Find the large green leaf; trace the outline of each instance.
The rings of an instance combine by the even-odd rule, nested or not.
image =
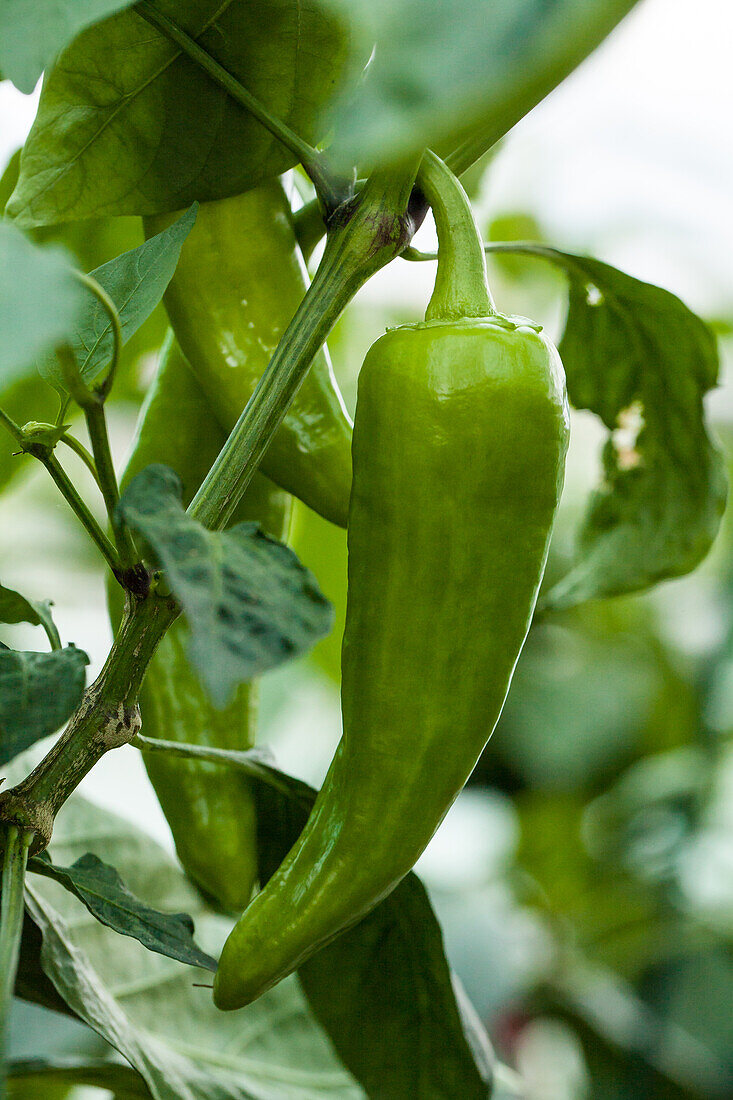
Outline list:
[[[374,56],[362,86],[342,107],[337,117],[338,138],[335,147],[343,164],[394,161],[428,146],[450,154],[464,137],[468,147],[457,167],[462,170],[489,148],[587,56],[635,4],[636,0],[368,0],[320,0],[324,7],[347,13],[365,42],[376,43]]]
[[[0,387],[4,388],[34,371],[36,358],[52,349],[58,343],[71,338],[84,304],[84,291],[73,272],[65,254],[58,248],[34,246],[13,224],[0,220],[0,378]]]
[[[147,543],[180,604],[191,631],[189,655],[216,706],[225,706],[237,684],[255,677],[306,650],[330,630],[333,612],[311,573],[303,567],[290,549],[263,533],[254,523],[241,523],[223,532],[210,532],[185,512],[181,503],[182,489],[179,477],[166,466],[152,465],[135,477],[125,491],[119,506],[122,517]]]
[[[236,194],[292,166],[295,158],[203,72],[136,12],[127,10],[84,32],[61,56],[44,84],[38,115],[23,154],[20,182],[7,209],[25,226],[107,214],[148,214],[178,209],[198,200],[210,200]],[[174,19],[274,113],[308,141],[324,135],[318,118],[340,82],[349,45],[338,15],[303,0],[158,0],[157,8]]]
[[[87,655],[72,645],[63,649],[47,653],[23,652],[5,648],[0,650],[0,764],[4,764],[42,738],[54,732],[71,716],[81,699],[85,683],[85,668],[88,663]]]
[[[183,244],[196,219],[197,206],[193,205],[188,211],[169,226],[137,247],[114,258],[90,273],[111,298],[118,310],[122,345],[126,343],[148,318],[159,303],[175,271]],[[71,344],[79,370],[86,383],[91,382],[110,362],[113,349],[113,333],[109,314],[97,297],[87,291],[84,311],[78,322],[75,337]],[[63,392],[66,388],[62,372],[56,358],[52,357],[40,364],[41,375]]]
[[[321,1100],[325,1097],[354,1100],[363,1094],[336,1061],[326,1038],[309,1015],[295,980],[288,980],[241,1012],[222,1014],[214,1008],[209,992],[192,985],[192,971],[181,963],[149,953],[139,944],[104,928],[59,884],[32,876],[28,881],[29,910],[44,939],[40,958],[44,971],[69,1007],[120,1051],[144,1077],[154,1100]],[[73,795],[57,820],[50,853],[58,864],[71,864],[89,849],[106,862],[115,863],[132,891],[160,909],[185,910],[193,915],[199,940],[212,955],[217,955],[232,923],[211,911],[172,860],[148,836],[116,816]],[[202,970],[199,981],[206,983],[210,977]]]
[[[57,867],[44,853],[30,861],[28,869],[60,883],[80,900],[92,915],[104,925],[123,935],[133,936],[149,950],[191,965],[215,971],[217,962],[198,948],[193,939],[194,923],[187,913],[163,913],[146,904],[128,890],[115,868],[99,860],[93,853],[86,853],[69,867]]]
[[[43,70],[63,47],[82,29],[112,13],[131,4],[134,0],[4,0],[0,6],[0,59],[5,75],[24,93],[31,93]]]

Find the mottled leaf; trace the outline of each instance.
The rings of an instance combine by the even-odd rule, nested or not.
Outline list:
[[[118,309],[123,346],[148,318],[160,301],[175,271],[183,244],[195,221],[198,208],[195,204],[171,225],[139,246],[118,256],[92,271],[91,275],[108,294]],[[84,311],[78,322],[72,345],[81,375],[88,384],[110,363],[113,347],[113,336],[110,318],[103,304],[87,290]],[[63,393],[65,386],[62,373],[56,357],[51,357],[40,364],[41,374]]]
[[[126,490],[119,505],[122,516],[132,529],[144,537],[182,608],[191,632],[189,656],[216,706],[225,706],[238,682],[253,678],[310,648],[332,626],[332,610],[313,577],[287,547],[264,534],[254,523],[241,523],[223,532],[208,531],[184,511],[181,502],[182,487],[179,477],[167,467],[153,464],[136,476]]]
[[[0,79],[9,78],[24,93],[32,92],[42,72],[64,46],[85,27],[122,8],[129,6],[134,0],[2,0],[0,7],[0,63],[3,69]]]
[[[38,114],[23,154],[20,182],[7,209],[24,225],[35,225],[108,214],[148,214],[180,209],[194,202],[235,195],[293,166],[294,156],[191,60],[132,9],[120,13],[82,33],[60,57],[44,82]],[[325,134],[320,116],[340,83],[350,45],[339,14],[303,0],[157,0],[156,8],[173,19],[269,109],[306,140],[316,140]]]
[[[85,684],[85,668],[89,660],[85,653],[72,645],[65,648],[47,653],[25,652],[8,649],[0,650],[0,765],[5,763],[40,739],[54,732],[71,716],[81,699]]]
[[[67,889],[74,894],[101,923],[121,934],[134,937],[149,950],[190,965],[213,971],[217,968],[216,960],[199,949],[193,939],[194,923],[189,914],[160,912],[143,902],[128,890],[115,868],[103,862],[91,853],[86,853],[69,867],[59,867],[53,864],[48,856],[34,857],[29,864],[29,869],[61,883]]]
[[[84,307],[85,292],[76,278],[64,252],[58,248],[34,246],[13,224],[0,220],[0,360],[0,386],[4,387],[35,371],[37,358],[53,349],[57,344],[73,337],[75,325]]]

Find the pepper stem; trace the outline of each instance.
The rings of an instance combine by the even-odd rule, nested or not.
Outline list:
[[[426,151],[417,176],[417,184],[433,210],[439,244],[437,273],[434,290],[426,311],[426,320],[455,320],[466,317],[482,317],[494,315],[496,311],[488,285],[485,256],[481,236],[468,198],[461,184],[444,162],[430,151]]]

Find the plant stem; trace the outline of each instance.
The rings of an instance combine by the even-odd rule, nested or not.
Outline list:
[[[44,466],[67,501],[82,525],[95,543],[113,572],[118,573],[122,564],[115,548],[102,530],[86,504],[52,452],[47,447],[29,445],[26,452],[35,456]]]
[[[135,11],[174,43],[215,81],[238,103],[257,119],[276,139],[293,153],[313,183],[320,198],[327,210],[334,210],[346,197],[343,187],[343,181],[335,179],[328,170],[323,155],[277,118],[228,71],[222,66],[193,38],[176,23],[146,0],[138,0]]]
[[[81,523],[97,546],[113,572],[117,572],[120,567],[120,560],[114,547],[104,533],[80,495],[49,447],[43,444],[28,443],[22,429],[0,408],[0,422],[5,426],[24,452],[30,454],[42,463],[67,501]]]
[[[61,345],[56,350],[65,383],[69,392],[84,413],[92,449],[97,483],[102,494],[109,522],[114,534],[120,564],[125,571],[134,571],[139,559],[131,533],[117,511],[120,495],[110,448],[104,405],[107,391],[106,383],[113,376],[114,364],[111,368],[104,383],[94,389],[90,389],[81,377],[73,350],[67,345]]]
[[[425,314],[426,320],[455,320],[466,317],[485,317],[496,313],[488,286],[485,257],[480,233],[468,198],[460,183],[447,166],[429,150],[423,158],[417,178],[418,187],[423,191],[433,211],[439,241],[438,264],[434,291]]]
[[[179,613],[174,601],[152,595],[141,601],[128,597],[125,614],[105,665],[94,684],[87,690],[79,708],[62,736],[28,777],[15,787],[0,794],[0,819],[37,833],[33,845],[33,853],[48,845],[56,813],[88,772],[107,751],[130,742],[139,731],[140,719],[136,700],[145,671],[162,636]]]
[[[7,1031],[18,963],[23,922],[24,902],[24,881],[31,835],[12,825],[7,829],[2,876],[2,896],[0,900],[0,1098],[6,1097],[5,1075]]]
[[[342,311],[360,287],[409,243],[415,227],[407,208],[416,166],[398,176],[374,175],[357,198],[339,208],[332,219],[324,254],[311,284],[244,411],[187,511],[207,527],[222,528],[228,522],[316,355]]]
[[[98,480],[111,526],[113,531],[121,566],[125,569],[132,569],[139,560],[131,532],[119,515],[117,507],[120,495],[111,452],[102,394],[83,408],[98,476]]]
[[[41,621],[41,625],[45,632],[52,651],[59,651],[62,647],[60,636],[46,605],[37,606],[38,613]]]

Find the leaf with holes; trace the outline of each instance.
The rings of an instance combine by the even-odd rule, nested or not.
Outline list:
[[[543,599],[544,608],[565,608],[584,600],[646,589],[662,580],[690,572],[705,557],[717,533],[727,498],[727,482],[722,455],[706,431],[703,396],[716,384],[719,364],[715,338],[709,327],[672,293],[634,278],[598,260],[564,253],[541,245],[511,245],[506,249],[544,258],[562,267],[569,278],[569,307],[565,331],[559,348],[566,372],[570,400],[575,407],[596,413],[612,434],[603,451],[604,483],[592,495],[579,537],[576,565]]]
[[[332,628],[332,607],[320,591],[312,574],[304,568],[290,549],[264,534],[254,523],[242,523],[223,532],[210,532],[185,512],[181,503],[181,481],[175,473],[166,466],[152,465],[135,477],[126,490],[119,505],[122,518],[145,539],[154,558],[164,570],[168,584],[180,603],[191,631],[189,655],[214,703],[223,708],[238,683],[253,678],[308,649]]]
[[[196,220],[198,204],[194,204],[171,225],[139,246],[118,256],[89,273],[108,294],[118,309],[123,346],[147,319],[159,303],[175,271],[183,244]],[[77,325],[75,336],[71,344],[81,375],[88,384],[110,363],[113,350],[113,334],[109,316],[102,303],[87,290],[84,311]],[[67,390],[57,358],[51,357],[39,364],[40,373],[63,394]]]
[[[71,716],[81,699],[85,684],[85,668],[89,660],[86,654],[73,646],[47,653],[24,652],[3,648],[0,652],[0,764],[6,763],[38,740],[54,732]]]
[[[208,201],[237,194],[287,170],[295,164],[295,156],[191,60],[133,9],[119,13],[82,33],[60,57],[44,82],[38,113],[23,153],[20,180],[7,209],[22,225],[39,225],[102,215],[147,214],[178,210],[195,200]],[[351,44],[341,15],[316,3],[289,0],[156,0],[156,9],[173,19],[274,114],[306,141],[321,140],[328,127],[321,115],[343,81]]]
[[[105,863],[92,853],[85,853],[69,867],[60,867],[53,864],[47,854],[33,858],[28,865],[30,870],[60,883],[80,900],[98,921],[119,933],[136,939],[149,950],[190,965],[213,971],[217,968],[216,960],[199,949],[193,940],[194,922],[187,913],[165,913],[155,909],[143,902],[128,890],[115,868]]]

